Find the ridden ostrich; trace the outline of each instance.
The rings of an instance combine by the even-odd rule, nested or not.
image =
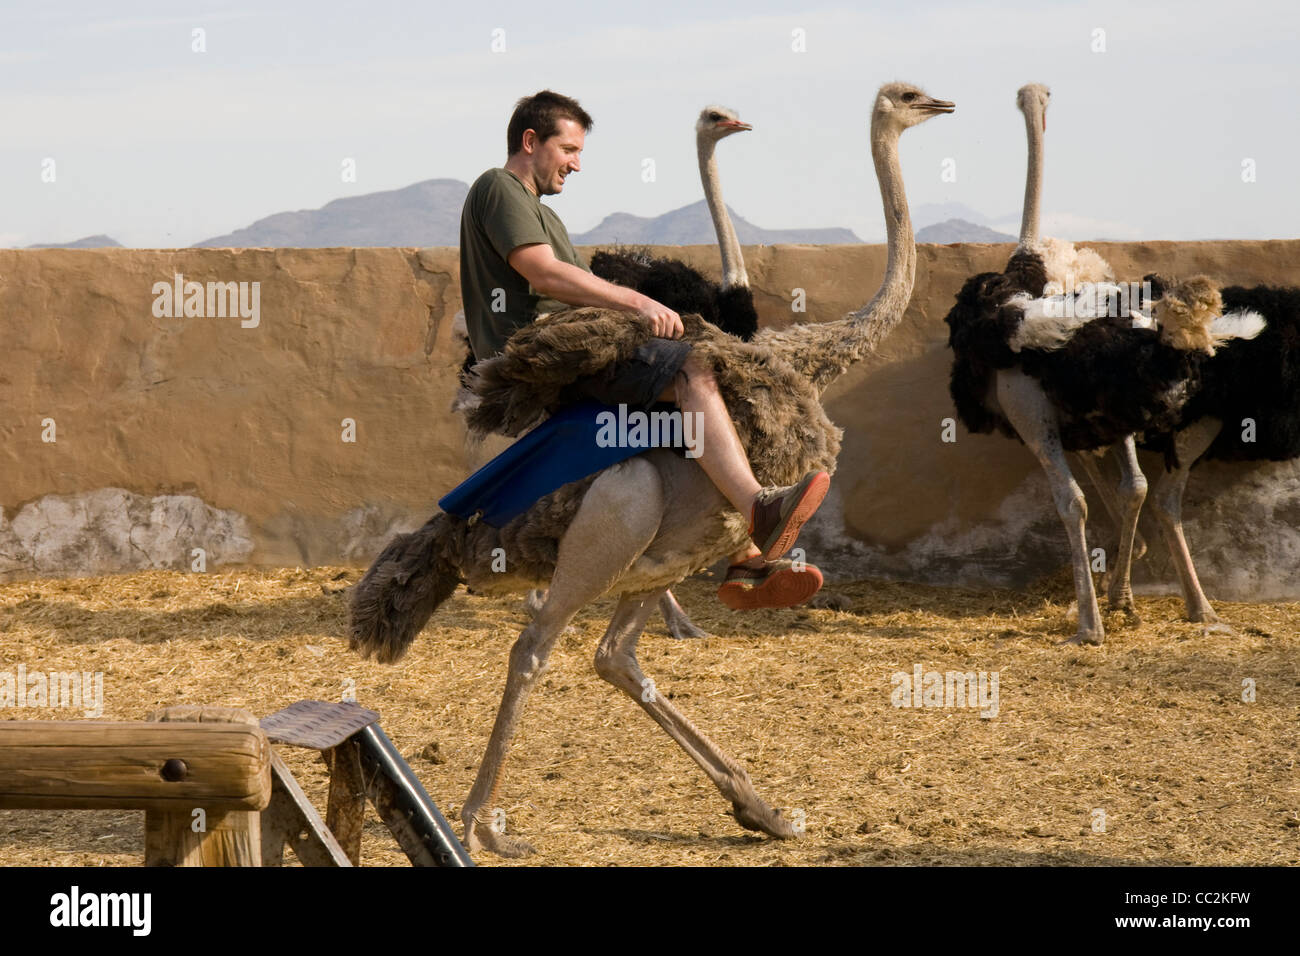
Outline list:
[[[680,313],[693,313],[742,340],[749,340],[757,330],[757,316],[739,241],[722,196],[715,149],[720,139],[753,128],[739,119],[735,112],[719,106],[708,106],[702,110],[696,124],[697,155],[704,194],[714,226],[722,262],[722,282],[720,286],[680,260],[650,256],[644,252],[627,250],[599,251],[592,256],[591,269],[594,274],[609,281],[633,288]]]
[[[480,815],[496,801],[502,768],[525,702],[558,636],[579,609],[606,592],[619,595],[613,618],[595,654],[598,674],[630,695],[701,767],[729,802],[740,825],[786,839],[797,835],[792,825],[758,796],[745,769],[712,742],[651,685],[636,660],[636,645],[647,619],[663,590],[748,541],[747,520],[731,508],[700,467],[665,449],[655,449],[552,492],[501,529],[438,513],[422,529],[397,537],[382,552],[350,595],[350,647],[384,661],[398,660],[438,606],[463,579],[490,593],[526,589],[550,581],[546,601],[512,647],[503,699],[473,789],[462,809],[466,847],[515,856],[531,851],[527,845],[490,829]],[[696,355],[709,364],[760,483],[792,482],[814,469],[833,470],[841,436],[819,403],[825,388],[878,344],[901,319],[912,294],[917,257],[896,148],[902,131],[955,107],[904,83],[881,87],[871,115],[871,149],[885,210],[889,253],[883,284],[867,306],[836,322],[763,331],[746,344],[689,315],[684,318]],[[629,355],[653,334],[649,323],[633,314],[581,307],[553,314],[515,332],[502,355],[480,364],[475,388],[480,403],[466,412],[472,429],[517,434],[558,404],[564,385]],[[507,573],[492,573],[493,551],[503,546],[511,557]]]
[[[680,260],[650,256],[647,252],[627,249],[596,252],[591,259],[591,271],[601,278],[634,289],[680,313],[693,313],[742,340],[749,340],[757,330],[757,316],[740,245],[722,195],[715,151],[718,141],[735,133],[751,130],[752,126],[739,120],[736,112],[716,105],[703,108],[696,123],[696,140],[700,174],[706,202],[714,225],[722,262],[723,280],[721,286]],[[670,590],[660,599],[660,609],[669,635],[677,639],[701,638],[707,634],[693,623]],[[529,593],[525,606],[529,613],[536,613],[543,600],[540,590]],[[474,360],[468,355],[461,371],[462,382],[468,383]]]
[[[1147,489],[1137,461],[1134,433],[1171,427],[1196,385],[1199,348],[1208,346],[1209,327],[1223,305],[1203,276],[1168,290],[1155,307],[1159,330],[1129,314],[1109,314],[1121,290],[1104,282],[1113,277],[1102,259],[1088,250],[1077,251],[1068,243],[1038,240],[1041,193],[1042,147],[1048,90],[1032,83],[1019,91],[1017,102],[1025,117],[1030,153],[1020,241],[1004,272],[975,275],[966,281],[946,319],[955,358],[949,389],[960,418],[971,433],[1001,432],[1027,444],[1047,474],[1054,501],[1069,538],[1078,611],[1078,629],[1068,643],[1102,644],[1104,630],[1092,581],[1085,536],[1086,500],[1070,469],[1066,453],[1116,448],[1122,476],[1117,509],[1121,518],[1120,544],[1109,596],[1111,607],[1135,615],[1128,578],[1138,513]],[[1049,299],[1044,294],[1057,290],[1068,294]]]
[[[1155,484],[1152,504],[1167,541],[1179,579],[1188,620],[1212,624],[1221,623],[1199,584],[1182,527],[1182,501],[1192,467],[1203,461],[1286,461],[1300,458],[1300,287],[1249,287],[1233,286],[1220,290],[1225,308],[1240,316],[1237,340],[1228,342],[1200,362],[1201,387],[1185,406],[1175,431],[1157,435],[1148,433],[1142,446],[1165,453],[1165,470]],[[1254,423],[1253,441],[1243,440],[1247,419]],[[1163,281],[1151,275],[1148,279],[1158,290]]]

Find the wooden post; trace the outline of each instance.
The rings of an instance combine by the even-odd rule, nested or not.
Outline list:
[[[262,867],[282,866],[285,844],[292,847],[303,866],[347,867],[353,864],[278,754],[272,751],[272,801],[262,813]]]
[[[188,810],[176,811],[146,810],[145,843],[145,866],[261,866],[260,810],[268,804],[270,796],[270,747],[263,735],[265,790],[265,798],[257,809],[220,811],[197,804]],[[219,707],[199,707],[190,705],[170,708],[150,714],[150,721],[214,724],[219,723],[257,726],[257,720],[248,712],[237,708]],[[173,765],[170,769],[175,773],[184,773],[187,769]],[[165,777],[169,768],[165,766],[162,771]]]
[[[367,796],[356,742],[350,738],[337,746],[322,752],[322,758],[330,769],[330,782],[326,818],[326,824],[354,866],[360,866],[360,850]]]

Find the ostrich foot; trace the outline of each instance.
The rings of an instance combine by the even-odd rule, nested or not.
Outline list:
[[[1190,622],[1206,625],[1200,631],[1205,637],[1214,634],[1235,635],[1236,631],[1231,625],[1219,617],[1219,615],[1207,604],[1202,608],[1191,611],[1187,616]]]
[[[472,824],[467,828],[464,845],[471,854],[484,850],[505,858],[521,858],[535,854],[536,850],[532,845],[520,839],[496,832],[489,827]]]
[[[1104,640],[1104,632],[1100,629],[1093,631],[1082,628],[1080,628],[1073,637],[1062,641],[1058,642],[1057,646],[1071,645],[1086,645],[1099,646],[1103,644]]]
[[[1113,613],[1119,612],[1124,614],[1126,619],[1126,625],[1136,627],[1141,625],[1142,621],[1136,609],[1134,602],[1130,594],[1126,599],[1111,600],[1108,605],[1108,612]]]
[[[707,632],[696,625],[686,617],[667,619],[665,622],[668,633],[672,638],[681,640],[705,638],[709,636]]]
[[[852,605],[852,600],[847,596],[842,594],[821,592],[807,602],[807,606],[812,608],[839,611],[847,611]]]
[[[747,806],[739,802],[733,802],[733,814],[738,823],[745,829],[764,833],[780,839],[794,839],[799,835],[791,823],[782,816],[780,810],[771,808],[760,800],[754,806]]]
[[[658,601],[658,608],[663,618],[667,631],[672,638],[680,640],[705,638],[709,636],[705,631],[695,625],[670,591],[665,591]]]

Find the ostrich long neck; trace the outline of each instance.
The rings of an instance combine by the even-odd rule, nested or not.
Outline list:
[[[706,200],[714,225],[721,256],[724,288],[748,286],[749,282],[745,268],[741,248],[722,196],[715,153],[716,140],[700,136],[697,141],[697,148],[700,172]]]
[[[873,159],[883,201],[887,233],[887,263],[882,285],[866,306],[838,321],[818,324],[801,324],[778,331],[760,333],[757,337],[809,379],[820,392],[851,366],[874,350],[902,318],[912,295],[916,265],[916,249],[898,155],[899,130],[886,127],[883,121],[873,116],[871,141]]]
[[[1043,156],[1043,115],[1039,109],[1031,107],[1024,110],[1028,143],[1028,165],[1019,244],[1021,248],[1030,248],[1038,242],[1039,236]]]

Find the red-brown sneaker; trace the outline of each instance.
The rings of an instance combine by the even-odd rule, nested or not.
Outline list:
[[[829,475],[823,471],[809,473],[795,486],[762,489],[759,493],[751,513],[750,536],[765,559],[771,561],[781,557],[792,547],[802,526],[817,511],[829,488]]]
[[[730,566],[725,581],[718,591],[719,600],[732,610],[745,610],[792,607],[804,603],[816,594],[822,586],[823,578],[819,569],[811,565],[803,565],[797,570],[789,560],[770,561],[758,569],[743,564]]]

